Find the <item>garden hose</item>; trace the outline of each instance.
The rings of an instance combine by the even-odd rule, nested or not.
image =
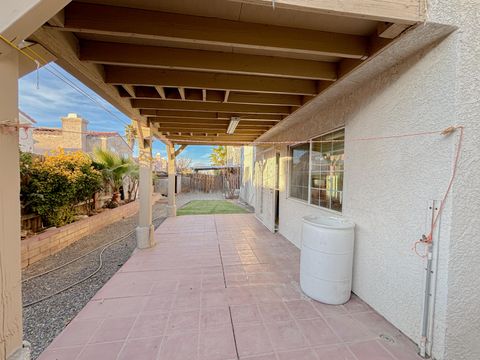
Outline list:
[[[81,256],[69,261],[62,265],[39,274],[33,276],[23,280],[22,283],[26,282],[35,278],[40,277],[65,267],[74,262],[79,260],[96,251],[101,248],[102,249],[99,255],[99,264],[97,268],[92,273],[81,279],[51,294],[39,299],[29,303],[23,305],[23,308],[29,307],[44,301],[57,295],[91,278],[101,270],[103,266],[103,260],[102,256],[106,249],[133,234],[136,230],[132,230],[127,233],[116,239],[108,243],[98,247],[92,250]],[[154,219],[151,221],[153,222],[163,217],[158,217]]]

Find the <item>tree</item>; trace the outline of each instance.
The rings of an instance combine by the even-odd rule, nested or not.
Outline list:
[[[227,151],[225,146],[219,146],[212,148],[212,152],[210,155],[210,160],[212,165],[217,166],[225,166],[226,164],[227,155]]]
[[[130,124],[125,126],[125,136],[127,140],[127,143],[132,150],[135,144],[135,140],[137,136],[137,131],[136,127],[132,124]]]
[[[191,158],[183,157],[178,157],[180,158],[176,158],[175,162],[176,168],[177,173],[183,174],[191,172],[191,168],[192,160]]]
[[[126,201],[129,202],[133,201],[136,199],[138,186],[139,182],[139,165],[131,160],[130,168],[128,172],[127,179],[128,177],[127,188],[127,196]]]

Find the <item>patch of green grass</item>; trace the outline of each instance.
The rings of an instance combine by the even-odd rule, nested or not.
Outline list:
[[[224,200],[193,200],[185,205],[177,211],[177,215],[189,215],[212,214],[230,214],[247,213],[248,211],[243,208],[228,201]]]

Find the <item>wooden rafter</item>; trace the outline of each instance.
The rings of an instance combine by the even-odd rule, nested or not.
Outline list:
[[[189,133],[197,135],[202,134],[220,134],[225,136],[229,136],[226,132],[227,129],[204,129],[206,130],[198,129],[177,128],[171,127],[172,128],[164,127],[158,127],[158,131],[163,132],[176,132]],[[238,133],[235,129],[235,135],[250,136],[259,136],[265,132],[261,130],[238,129]]]
[[[185,130],[206,130],[213,131],[211,130],[222,131],[226,131],[228,126],[228,122],[222,121],[211,123],[206,124],[188,123],[175,123],[159,121],[160,122],[153,122],[158,128],[165,129],[170,129],[175,128]],[[248,125],[237,126],[237,129],[242,130],[265,131],[271,128],[273,124],[268,126]]]
[[[182,87],[178,87],[178,90],[181,100],[185,100],[186,99],[185,94],[185,89]]]
[[[238,116],[238,114],[232,113],[218,112],[186,111],[166,110],[144,109],[140,109],[140,114],[146,117],[151,120],[153,116],[153,118],[161,118],[170,119],[174,118],[183,119],[202,119],[208,121],[208,120],[217,119],[230,120],[234,116]],[[284,117],[284,115],[258,114],[241,114],[242,122],[245,120],[252,121],[266,121],[275,123],[281,121]]]
[[[122,86],[126,92],[130,95],[131,98],[135,98],[136,97],[135,92],[135,91],[134,87],[130,85],[125,85],[126,84],[122,85]]]
[[[133,36],[139,38],[184,41],[199,44],[212,44],[233,47],[274,50],[283,52],[354,58],[364,58],[368,56],[367,49],[367,39],[361,36],[295,28],[204,17],[111,6],[73,2],[65,9],[65,26],[59,30],[109,35],[114,36]]]
[[[166,99],[166,96],[164,88],[161,86],[154,86],[155,89],[159,95],[161,99]]]
[[[214,140],[233,141],[237,140],[244,141],[253,141],[259,136],[255,135],[220,135],[217,139],[213,139],[213,136],[208,133],[203,132],[198,134],[204,134],[204,136],[197,135],[192,137],[188,134],[191,132],[177,132],[177,135],[172,135],[172,131],[170,137],[168,138],[172,141],[176,139],[193,140]]]
[[[264,105],[293,106],[301,106],[304,102],[304,96],[298,95],[260,93],[238,92],[232,92],[228,91],[228,102],[238,104]],[[194,91],[197,89],[189,89],[189,91],[185,91],[185,101],[210,102],[217,103],[221,103],[225,102],[225,92],[214,90],[209,91],[205,89]],[[164,99],[154,87],[146,86],[136,86],[135,91],[136,99],[181,100],[180,94],[168,95]]]
[[[272,114],[288,115],[291,111],[289,106],[250,105],[242,104],[218,103],[189,102],[183,101],[168,101],[160,100],[138,99],[133,99],[131,102],[133,108],[144,109],[175,110],[214,112],[231,112],[241,114],[241,113]]]
[[[417,22],[421,22],[425,20],[425,6],[423,0],[399,0],[395,1],[389,0],[350,0],[346,1],[342,0],[275,0],[275,7],[297,10],[308,11],[332,15],[383,21],[389,21],[408,24],[413,24]],[[259,5],[272,6],[272,0],[229,0],[232,1]]]
[[[167,87],[179,87],[203,89],[224,90],[256,92],[277,93],[282,94],[317,95],[317,81],[311,80],[268,77],[244,75],[172,70],[157,69],[114,66],[105,66],[105,81],[107,84],[120,85],[126,84],[133,85],[148,85],[153,86],[157,85]]]
[[[310,79],[334,81],[337,77],[336,66],[334,62],[327,62],[277,57],[220,52],[138,45],[89,41],[82,41],[80,49],[80,60],[104,64],[128,66],[139,66],[165,68],[180,70],[191,70],[253,75]]]

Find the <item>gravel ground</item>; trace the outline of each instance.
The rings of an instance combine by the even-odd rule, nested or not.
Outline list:
[[[91,278],[82,283],[75,286],[68,290],[39,303],[24,308],[24,338],[32,344],[32,359],[36,359],[39,355],[88,302],[96,293],[128,259],[135,248],[135,232],[117,243],[109,247],[103,254],[103,268]],[[137,222],[137,215],[127,218],[105,227],[94,234],[85,237],[54,255],[39,261],[23,271],[23,280],[61,265],[113,240],[135,229]],[[87,276],[96,270],[99,264],[101,248],[84,258],[56,271],[23,283],[23,303],[28,304],[63,288]],[[155,203],[153,213],[155,229],[162,223],[166,215],[165,203]]]

